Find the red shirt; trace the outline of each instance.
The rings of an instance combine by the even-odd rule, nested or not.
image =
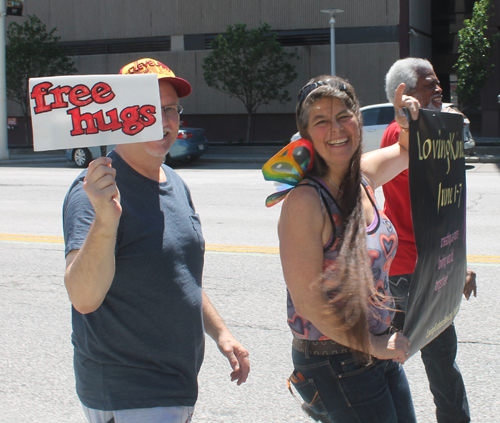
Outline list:
[[[409,274],[414,272],[417,256],[411,214],[411,208],[409,190],[408,170],[405,170],[389,182],[382,186],[385,198],[384,212],[395,227],[398,237],[398,246],[397,251],[389,272],[390,276],[396,275]],[[393,121],[386,129],[382,138],[381,145],[382,148],[392,145],[398,142],[400,132],[400,128],[396,121]]]

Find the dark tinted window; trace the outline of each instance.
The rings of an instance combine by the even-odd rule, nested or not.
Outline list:
[[[384,107],[380,108],[380,112],[378,118],[378,124],[381,125],[387,125],[391,123],[394,118],[394,107],[392,106],[387,106],[389,107]]]
[[[380,109],[378,108],[372,108],[374,109],[370,109],[362,111],[363,125],[366,126],[377,125]]]

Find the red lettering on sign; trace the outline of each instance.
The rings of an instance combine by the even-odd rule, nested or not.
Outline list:
[[[86,106],[86,105],[90,104],[93,100],[90,94],[91,92],[87,86],[83,85],[77,85],[72,88],[70,92],[68,97],[70,102],[74,105],[80,107]]]
[[[131,106],[121,110],[120,117],[123,122],[123,132],[127,135],[134,135],[140,132],[145,126],[140,119],[139,108],[138,106]]]
[[[63,94],[67,95],[70,91],[71,87],[67,86],[63,86],[63,87],[58,86],[58,87],[52,89],[48,92],[54,96],[55,101],[50,105],[52,109],[60,108],[64,108],[68,107],[68,103],[64,100],[62,96]]]
[[[115,95],[108,83],[100,82],[95,84],[91,91],[87,86],[80,84],[73,87],[69,86],[59,86],[49,90],[52,84],[48,82],[42,82],[33,87],[30,97],[35,100],[35,106],[34,110],[35,114],[51,111],[53,109],[64,108],[68,107],[68,100],[73,106],[82,107],[88,105],[93,102],[100,104],[106,103],[114,99]],[[46,105],[46,96],[50,94],[53,95],[54,101]],[[67,100],[64,99],[63,95],[67,96]]]
[[[94,85],[91,91],[92,97],[95,102],[99,104],[103,104],[108,102],[114,99],[115,95],[112,90],[108,83],[101,82]]]
[[[34,86],[31,93],[30,97],[35,100],[35,106],[34,111],[36,114],[51,111],[50,105],[46,105],[45,100],[45,96],[48,95],[48,89],[53,85],[48,82],[43,82]]]
[[[145,127],[146,127],[153,125],[156,121],[156,117],[153,115],[157,112],[156,111],[155,107],[152,105],[144,105],[146,106],[142,106],[139,110],[140,115],[141,113],[141,120]]]
[[[72,119],[73,130],[69,132],[72,136],[76,136],[86,134],[93,134],[98,133],[98,129],[95,125],[94,118],[92,114],[88,113],[81,114],[79,106],[74,108],[69,110],[68,109],[67,114],[71,115]],[[86,128],[83,128],[84,121],[86,125]]]
[[[70,134],[76,136],[87,134],[95,134],[101,131],[115,131],[121,129],[127,135],[133,136],[141,131],[146,127],[156,123],[155,112],[155,106],[149,105],[140,107],[136,106],[127,107],[121,111],[119,120],[117,110],[113,109],[105,113],[109,117],[109,122],[105,122],[104,112],[101,110],[93,114],[87,113],[81,114],[78,107],[68,110],[67,114],[71,115],[73,128]]]
[[[111,130],[112,132],[122,128],[122,124],[119,120],[117,110],[116,108],[105,113],[111,119],[110,123],[105,123],[104,119],[104,115],[102,110],[93,114],[94,119],[95,118],[99,131],[107,131]]]

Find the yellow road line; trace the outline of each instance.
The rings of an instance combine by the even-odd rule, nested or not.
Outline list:
[[[228,245],[206,244],[206,251],[227,252],[250,253],[279,254],[279,249],[276,247],[267,247],[245,246]],[[41,243],[64,243],[64,237],[31,235],[9,234],[0,234],[0,241],[22,242]]]
[[[0,241],[8,241],[27,242],[50,243],[64,243],[63,237],[47,236],[26,235],[10,234],[0,234]]]
[[[500,263],[500,257],[498,256],[493,256],[473,255],[468,255],[467,258],[468,263]]]
[[[242,246],[234,245],[229,245],[207,244],[205,249],[208,251],[218,252],[241,253],[277,254],[279,254],[279,248],[275,247]],[[60,244],[64,243],[63,237],[34,235],[6,234],[0,234],[0,241],[15,242],[46,243],[55,243]],[[467,255],[467,263],[500,263],[500,256],[474,255]]]

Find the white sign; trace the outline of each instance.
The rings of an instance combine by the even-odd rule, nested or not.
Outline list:
[[[80,75],[34,78],[29,79],[29,87],[34,145],[34,151],[62,149],[142,142],[159,140],[163,138],[162,120],[158,81],[156,74],[146,74],[142,75]]]

